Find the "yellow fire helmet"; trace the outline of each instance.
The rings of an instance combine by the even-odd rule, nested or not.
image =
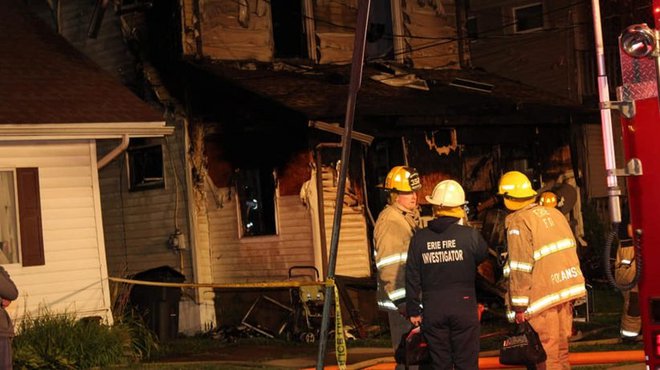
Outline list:
[[[501,177],[499,184],[498,194],[502,195],[506,198],[523,199],[527,199],[536,196],[537,192],[533,189],[530,181],[526,175],[517,171],[509,171]]]
[[[546,191],[541,194],[539,200],[539,204],[547,207],[554,208],[557,206],[558,202],[557,195],[554,193],[550,191]]]
[[[516,171],[510,171],[503,175],[500,180],[498,194],[503,196],[504,200],[504,204],[507,209],[514,211],[521,209],[534,202],[537,192],[532,187],[530,180],[523,173]]]
[[[384,183],[382,187],[387,190],[402,193],[417,191],[421,188],[421,184],[419,175],[415,168],[404,166],[394,166],[387,175]]]

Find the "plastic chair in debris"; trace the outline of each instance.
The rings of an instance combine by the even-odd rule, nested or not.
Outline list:
[[[267,337],[271,338],[283,336],[291,318],[293,310],[285,305],[272,298],[265,295],[260,295],[255,301],[242,319],[241,324]]]

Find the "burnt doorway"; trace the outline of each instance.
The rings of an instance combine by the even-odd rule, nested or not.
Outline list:
[[[298,0],[270,0],[271,8],[273,29],[274,53],[276,58],[308,58],[307,41],[307,37],[303,26],[304,20],[304,11],[302,1]]]

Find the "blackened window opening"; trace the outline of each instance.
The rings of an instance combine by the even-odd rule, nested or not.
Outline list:
[[[270,0],[271,7],[275,53],[275,58],[308,58],[307,39],[303,25],[304,21],[304,15],[301,0]]]
[[[242,236],[252,236],[275,235],[276,231],[275,200],[275,181],[272,169],[242,169],[238,170],[237,183],[237,189],[241,216]]]
[[[134,191],[158,188],[164,188],[164,176],[162,145],[153,145],[149,146],[130,148],[128,152],[129,190]]]
[[[515,32],[525,32],[534,30],[538,30],[543,28],[543,7],[541,3],[533,5],[522,7],[514,9],[515,21]]]

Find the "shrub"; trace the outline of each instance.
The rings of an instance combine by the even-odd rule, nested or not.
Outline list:
[[[18,333],[13,342],[13,352],[14,368],[19,369],[85,369],[95,367],[126,363],[144,358],[155,344],[150,333],[145,334],[138,325],[132,325],[127,321],[121,321],[113,326],[104,325],[98,320],[92,320],[88,319],[76,320],[74,316],[69,314],[54,314],[47,312],[41,312],[38,317],[27,317],[23,319],[18,327]]]

